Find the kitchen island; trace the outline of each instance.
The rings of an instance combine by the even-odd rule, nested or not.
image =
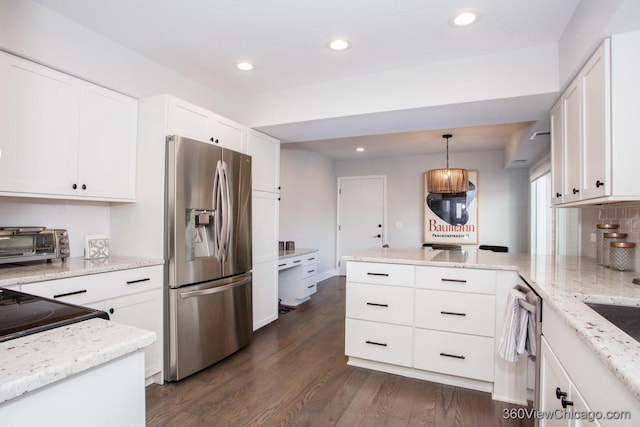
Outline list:
[[[594,259],[579,257],[534,257],[523,254],[495,253],[486,251],[441,251],[428,248],[406,249],[376,248],[345,257],[345,261],[357,263],[375,263],[421,267],[432,267],[460,269],[470,269],[475,272],[486,270],[516,273],[530,285],[543,299],[543,332],[554,318],[558,322],[553,326],[557,329],[566,328],[576,340],[568,350],[569,341],[558,346],[559,352],[567,354],[579,366],[584,358],[592,358],[606,371],[609,388],[605,389],[601,384],[592,384],[598,377],[573,379],[582,384],[583,388],[598,388],[610,393],[611,387],[618,386],[630,400],[625,404],[633,406],[633,414],[640,417],[640,344],[628,335],[588,307],[583,302],[594,302],[625,305],[640,306],[640,287],[631,282],[637,273],[616,271],[597,265]],[[496,298],[496,316],[502,310]],[[572,366],[566,370],[570,373],[578,371]],[[619,407],[597,408],[600,409],[624,409]],[[552,330],[548,328],[550,341],[553,335]],[[497,337],[493,348],[497,348]],[[347,278],[349,288],[349,272]]]
[[[144,348],[157,340],[156,333],[99,319],[91,319],[0,343],[0,417],[3,425],[102,425],[106,426],[133,425],[143,426],[145,422],[145,401]]]

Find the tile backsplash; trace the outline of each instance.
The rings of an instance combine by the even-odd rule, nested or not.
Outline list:
[[[637,247],[635,253],[636,258],[635,267],[636,272],[640,270],[640,203],[636,204],[615,205],[604,206],[599,209],[599,223],[611,223],[620,225],[619,232],[628,233],[627,241],[636,243]]]

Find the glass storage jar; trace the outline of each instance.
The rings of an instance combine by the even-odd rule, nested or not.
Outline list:
[[[610,255],[611,243],[620,242],[624,242],[627,237],[627,233],[608,232],[603,234],[604,243],[605,245],[603,253],[603,260],[602,265],[610,268]]]
[[[610,267],[613,269],[623,271],[631,271],[635,270],[635,243],[629,242],[612,242],[610,245]]]
[[[604,233],[613,232],[619,228],[619,224],[613,224],[604,223],[600,224],[597,224],[596,236],[597,256],[597,265],[603,265],[604,257],[605,244],[604,239]]]

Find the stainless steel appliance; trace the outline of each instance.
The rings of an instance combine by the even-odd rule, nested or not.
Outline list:
[[[106,312],[24,293],[8,289],[0,288],[0,342],[32,334],[54,328],[98,317],[109,320],[109,316]]]
[[[167,174],[166,193],[167,240],[166,251],[168,272],[166,342],[166,380],[176,381],[207,367],[233,353],[251,342],[253,334],[252,320],[251,171],[251,157],[237,152],[207,143],[170,135],[167,139]]]
[[[526,294],[526,309],[531,313],[535,321],[528,323],[528,332],[531,336],[533,342],[528,347],[534,347],[532,352],[529,348],[529,357],[528,362],[534,366],[528,366],[528,372],[533,371],[533,384],[530,385],[533,387],[533,408],[540,411],[540,362],[541,358],[539,353],[541,348],[542,324],[542,314],[543,300],[535,290],[519,275],[518,284],[515,288]],[[539,426],[539,420],[537,417],[534,422],[535,426]]]
[[[0,227],[0,264],[13,263],[59,259],[64,262],[70,255],[69,239],[67,230],[61,229],[48,229],[44,227],[6,227]]]

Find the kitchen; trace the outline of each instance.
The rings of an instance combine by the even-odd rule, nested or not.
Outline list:
[[[591,2],[580,2],[575,25],[559,47],[553,42],[550,48],[532,47],[524,52],[527,61],[516,61],[523,53],[513,52],[489,54],[470,60],[446,63],[427,71],[431,79],[421,79],[425,93],[431,91],[438,100],[428,99],[422,104],[414,99],[401,99],[415,82],[405,69],[389,75],[374,75],[369,83],[389,90],[374,100],[352,95],[358,86],[345,81],[324,87],[302,87],[298,93],[281,92],[278,97],[257,96],[242,109],[243,97],[226,97],[148,60],[42,6],[44,2],[4,2],[2,6],[2,48],[141,98],[161,92],[160,88],[170,87],[166,91],[268,133],[278,134],[278,123],[306,122],[306,127],[316,129],[317,140],[337,137],[321,126],[327,117],[352,116],[368,123],[371,134],[395,131],[389,127],[382,130],[374,112],[396,109],[416,114],[431,129],[466,127],[478,109],[500,107],[498,117],[481,124],[495,124],[495,120],[521,121],[516,108],[525,99],[546,114],[565,82],[574,74],[603,36],[596,31],[581,29],[579,18],[600,16],[589,7],[597,7]],[[327,277],[332,276],[338,258],[335,247],[336,177],[388,174],[388,203],[386,243],[392,247],[417,247],[422,243],[420,199],[422,192],[422,173],[443,163],[443,148],[438,134],[435,155],[414,155],[391,160],[332,160],[316,153],[281,144],[281,168],[280,240],[295,240],[298,247],[317,247],[321,253],[318,270]],[[482,187],[482,206],[494,206],[501,215],[482,209],[480,213],[481,239],[501,235],[499,243],[509,245],[513,252],[527,252],[529,239],[527,215],[520,210],[528,203],[529,172],[524,168],[503,168],[513,157],[504,159],[502,149],[484,153],[452,153],[452,165],[479,170]],[[73,201],[60,202],[7,198],[2,203],[3,223],[42,224],[72,228],[72,256],[81,256],[82,236],[93,234],[110,234],[116,246],[116,231],[111,209],[103,204]],[[600,23],[602,34],[611,34],[638,29],[624,19],[632,20],[634,4],[621,2],[601,13],[612,20]],[[595,258],[595,245],[589,244],[589,236],[601,214],[596,207],[579,212],[584,222],[581,252]],[[336,103],[327,98],[329,93],[343,93],[346,101],[331,110]],[[469,81],[464,87],[442,85],[442,78]],[[446,113],[457,116],[446,121],[436,107],[441,104],[449,104]],[[462,71],[472,63],[474,68],[482,71],[472,79]],[[607,212],[608,218],[630,220],[626,213],[622,214]],[[101,53],[99,60],[86,56],[85,49]],[[491,93],[474,93],[468,87],[489,88]],[[303,141],[294,134],[288,138],[282,129],[283,141]],[[345,128],[340,136],[351,136],[348,124],[337,122]],[[394,84],[384,85],[382,77],[394,78]],[[484,108],[479,100],[495,101]],[[452,147],[460,140],[454,135]],[[312,99],[308,105],[299,102]]]

